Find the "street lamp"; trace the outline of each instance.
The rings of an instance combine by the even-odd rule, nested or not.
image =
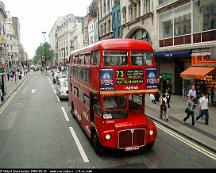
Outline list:
[[[42,33],[44,37],[44,42],[43,49],[45,62],[45,70],[46,68],[46,58],[45,49],[45,45],[46,37],[45,36],[46,32],[42,32]]]

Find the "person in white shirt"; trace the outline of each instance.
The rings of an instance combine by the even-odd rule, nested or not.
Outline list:
[[[161,98],[160,99],[160,119],[162,119],[163,115],[165,116],[165,120],[168,122],[167,107],[167,99],[164,93],[163,93]]]
[[[202,94],[202,96],[199,100],[200,104],[199,102],[199,107],[201,111],[200,116],[199,114],[196,118],[196,120],[198,120],[203,116],[205,115],[205,124],[208,125],[209,114],[208,111],[208,94]]]
[[[195,88],[195,87],[193,84],[187,95],[187,96],[189,99],[192,95],[194,98],[194,103],[197,104],[197,99],[196,101],[197,97],[197,94]]]

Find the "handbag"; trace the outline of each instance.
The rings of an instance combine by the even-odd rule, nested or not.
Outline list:
[[[186,114],[188,112],[188,108],[186,108],[185,111]]]

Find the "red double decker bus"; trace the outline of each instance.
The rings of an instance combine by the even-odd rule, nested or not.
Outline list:
[[[111,39],[101,41],[89,46],[72,52],[69,56],[69,74],[68,78],[69,82],[69,104],[73,117],[76,118],[82,128],[91,141],[94,149],[97,154],[102,154],[104,147],[124,150],[126,151],[137,150],[144,147],[152,147],[156,139],[157,131],[155,124],[149,117],[145,115],[145,94],[158,92],[157,87],[156,68],[153,50],[152,46],[148,43],[143,41],[132,39]]]

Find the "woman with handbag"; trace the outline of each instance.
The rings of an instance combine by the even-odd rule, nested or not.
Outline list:
[[[195,97],[193,96],[189,96],[189,98],[187,102],[186,111],[185,109],[186,116],[183,120],[184,123],[191,115],[192,121],[192,125],[194,126],[195,125],[194,114],[195,105],[194,101]]]

